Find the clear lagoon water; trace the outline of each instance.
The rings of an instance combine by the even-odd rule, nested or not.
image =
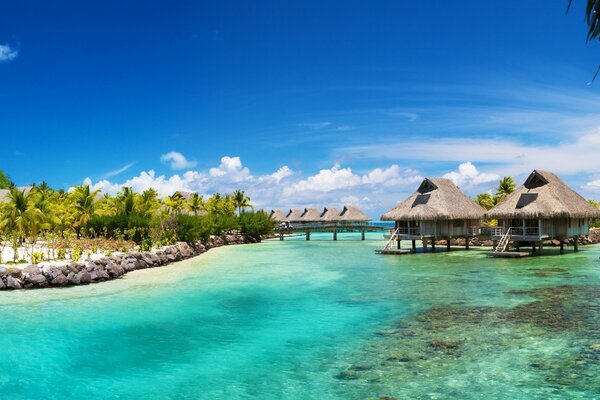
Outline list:
[[[386,256],[373,254],[384,242],[373,233],[362,243],[357,234],[348,234],[333,242],[326,236],[313,235],[313,241],[290,240],[215,249],[195,259],[162,268],[133,272],[118,280],[82,287],[28,291],[0,292],[0,389],[1,399],[377,399],[388,395],[400,399],[600,399],[600,246],[587,247],[578,253],[513,260],[491,259],[478,250],[406,256]]]

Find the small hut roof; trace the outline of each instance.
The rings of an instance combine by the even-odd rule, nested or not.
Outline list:
[[[464,219],[482,219],[484,215],[485,210],[475,202],[465,195],[451,180],[442,178],[425,178],[417,190],[394,208],[381,216],[381,220],[390,221],[443,220]]]
[[[304,209],[296,208],[292,209],[291,208],[285,218],[287,220],[291,222],[298,222],[302,221],[301,217],[304,212]]]
[[[304,222],[315,222],[320,220],[321,213],[322,212],[315,208],[305,208],[303,213],[300,219]]]
[[[320,217],[320,221],[331,222],[339,221],[340,219],[340,213],[338,209],[334,207],[325,207],[323,212],[321,213]]]
[[[507,196],[487,213],[487,217],[496,219],[521,218],[600,218],[600,211],[591,205],[581,196],[570,188],[555,174],[547,171],[534,170],[529,176],[523,185]]]
[[[286,215],[281,210],[277,209],[273,210],[271,210],[270,216],[272,220],[279,222],[286,220]]]
[[[345,205],[340,215],[340,220],[345,221],[359,221],[357,222],[369,221],[372,219],[369,217],[356,207],[349,205]]]

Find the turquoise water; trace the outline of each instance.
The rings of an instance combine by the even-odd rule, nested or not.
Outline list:
[[[30,291],[1,292],[0,387],[2,399],[377,399],[383,396],[417,399],[543,399],[600,398],[600,247],[588,247],[579,253],[514,260],[487,259],[483,252],[477,251],[383,257],[372,252],[383,244],[377,240],[357,241],[355,235],[341,235],[338,242],[317,239],[329,237],[313,235],[313,240],[270,241],[260,244],[214,249],[198,258],[159,269],[138,271],[118,280],[84,287]]]

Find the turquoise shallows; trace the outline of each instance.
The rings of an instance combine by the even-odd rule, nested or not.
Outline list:
[[[384,244],[380,234],[371,234],[366,242],[357,241],[359,234],[340,234],[340,241],[319,240],[330,236],[313,235],[313,240],[270,241],[260,244],[215,249],[198,258],[162,268],[134,272],[119,280],[76,288],[1,292],[0,385],[1,399],[365,399],[391,395],[399,399],[559,399],[600,398],[600,247],[586,247],[580,253],[515,260],[489,259],[481,251],[395,256],[375,255],[373,250]]]

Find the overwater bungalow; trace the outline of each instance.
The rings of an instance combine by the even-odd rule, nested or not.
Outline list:
[[[325,207],[323,211],[320,216],[319,221],[321,222],[330,223],[334,223],[339,221],[340,219],[340,214],[339,210],[335,207]]]
[[[362,212],[361,210],[354,206],[349,205],[345,205],[342,211],[339,216],[340,225],[351,224],[367,223],[372,220],[372,219]]]
[[[315,223],[320,221],[321,212],[317,209],[315,208],[305,208],[303,213],[301,217],[302,223],[310,224],[311,223]]]
[[[273,220],[277,222],[281,222],[286,220],[286,216],[285,213],[278,209],[273,209],[275,210],[271,210],[270,217]]]
[[[468,249],[468,238],[476,234],[485,213],[484,209],[464,194],[451,180],[442,178],[425,178],[415,192],[391,210],[382,215],[381,221],[395,221],[395,230],[384,250],[392,251],[391,246],[395,240],[399,250],[401,240],[412,240],[412,251],[416,252],[416,240],[422,240],[425,248],[429,239],[432,244],[432,251],[435,251],[435,240],[446,239],[448,250],[450,246],[450,238],[464,238]]]
[[[290,209],[285,218],[286,221],[288,221],[293,224],[296,223],[301,223],[302,221],[302,216],[304,212],[304,209],[298,208],[292,208],[294,209]]]
[[[563,240],[573,237],[575,250],[577,252],[577,238],[589,234],[589,225],[592,220],[600,217],[600,211],[594,207],[580,195],[570,188],[556,174],[546,171],[534,170],[523,184],[494,207],[487,212],[487,218],[498,220],[498,228],[493,231],[492,238],[496,242],[493,255],[501,256],[506,253],[510,243],[518,248],[524,242],[531,245],[534,253],[537,246],[542,248],[544,240],[556,239],[560,241],[561,253],[563,252]]]

